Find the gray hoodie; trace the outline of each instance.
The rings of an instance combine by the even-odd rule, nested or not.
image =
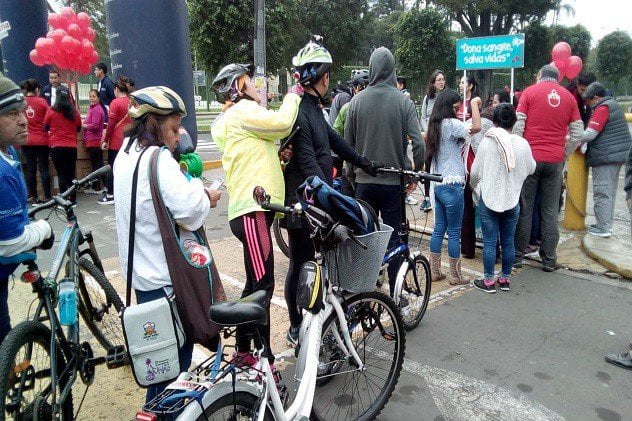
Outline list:
[[[396,89],[395,59],[389,49],[381,46],[372,53],[369,63],[369,84],[367,88],[354,96],[350,103],[345,124],[345,138],[356,151],[370,160],[381,163],[388,167],[403,168],[410,168],[410,163],[407,157],[407,136],[412,139],[414,169],[423,170],[425,146],[422,140],[419,123],[413,101]],[[400,180],[397,175],[382,175],[372,178],[356,167],[356,183],[365,184],[398,185]]]

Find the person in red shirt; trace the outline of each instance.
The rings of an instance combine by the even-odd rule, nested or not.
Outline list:
[[[582,142],[587,144],[585,160],[588,167],[592,168],[594,211],[597,222],[589,229],[588,233],[595,236],[606,238],[612,236],[612,226],[619,175],[621,167],[626,161],[632,142],[632,137],[621,106],[611,97],[607,95],[605,87],[600,82],[593,82],[585,90],[583,97],[594,112],[583,135]]]
[[[67,92],[61,91],[57,93],[56,103],[48,109],[44,119],[45,130],[49,132],[49,144],[51,148],[51,157],[56,170],[59,182],[59,188],[61,193],[71,187],[72,181],[76,175],[77,145],[77,134],[81,129],[81,120],[80,116]],[[76,193],[73,193],[70,198],[71,202],[76,206]]]
[[[520,267],[529,241],[536,192],[541,192],[540,205],[540,216],[542,241],[539,253],[542,259],[543,270],[549,272],[557,268],[556,248],[559,238],[558,217],[564,162],[567,155],[581,140],[583,127],[576,100],[571,93],[557,83],[558,75],[557,69],[550,65],[544,65],[537,75],[537,83],[525,89],[521,95],[517,111],[518,121],[514,127],[514,133],[524,137],[530,144],[534,158],[537,164],[535,172],[526,179],[523,185],[520,201],[520,215],[515,236],[516,259],[513,266]],[[565,139],[570,129],[569,149]]]
[[[116,156],[122,145],[126,130],[131,125],[132,121],[128,115],[130,86],[130,81],[126,76],[120,76],[115,86],[115,98],[110,104],[107,129],[101,146],[103,150],[108,150],[108,164],[113,167]],[[98,202],[100,204],[114,204],[114,198],[113,175],[109,174],[106,185],[107,190]]]
[[[91,163],[91,167],[92,173],[102,167],[104,163],[103,156],[103,151],[101,148],[101,141],[105,124],[106,112],[105,106],[101,103],[97,89],[92,89],[89,93],[90,106],[85,118],[83,126],[84,131],[83,136],[84,143],[89,154]],[[95,180],[85,192],[91,194],[99,194],[101,180]],[[105,185],[106,180],[104,177],[103,184]]]
[[[26,109],[23,111],[27,119],[27,125],[28,135],[27,142],[22,148],[27,161],[26,177],[29,199],[32,203],[44,203],[38,198],[37,189],[37,170],[39,169],[44,195],[44,201],[50,200],[51,196],[51,182],[49,170],[49,138],[48,134],[44,129],[44,120],[48,107],[46,100],[40,97],[40,93],[41,87],[38,81],[34,79],[28,79],[21,84],[21,89],[25,90],[26,100]]]

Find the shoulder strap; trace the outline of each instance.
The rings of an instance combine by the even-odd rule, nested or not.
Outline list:
[[[140,154],[134,170],[132,181],[131,204],[129,226],[128,260],[127,263],[127,278],[126,301],[126,307],[129,307],[131,299],[131,290],[133,270],[133,263],[135,239],[136,208],[136,202],[139,166],[143,155],[147,150],[145,147]],[[129,142],[132,142],[131,138]]]

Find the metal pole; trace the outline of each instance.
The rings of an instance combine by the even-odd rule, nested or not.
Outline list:
[[[513,66],[510,70],[511,79],[510,84],[510,97],[511,103],[513,103],[514,93],[514,69]]]
[[[267,108],[267,94],[266,67],[265,27],[265,0],[256,0],[255,5],[255,28],[254,45],[255,85],[257,88],[261,97],[261,105]]]
[[[466,94],[467,92],[467,74],[465,69],[463,72],[463,78],[464,82],[463,87],[463,115],[462,117],[464,122],[465,122],[467,118],[467,114],[468,110]]]

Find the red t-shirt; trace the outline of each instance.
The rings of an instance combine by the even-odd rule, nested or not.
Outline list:
[[[26,102],[26,108],[24,112],[27,119],[27,130],[28,134],[26,146],[48,146],[49,140],[48,134],[44,129],[44,119],[48,108],[48,104],[44,98],[32,96],[28,96],[25,98]]]
[[[600,106],[596,108],[588,124],[588,128],[590,128],[600,133],[603,130],[609,119],[610,113],[608,107],[604,105],[600,105]]]
[[[49,143],[50,147],[77,147],[77,140],[78,130],[81,126],[81,120],[79,114],[75,111],[75,118],[72,120],[66,119],[62,114],[49,107],[44,119],[44,124],[49,127]]]
[[[124,96],[113,100],[110,104],[109,112],[108,125],[106,132],[105,139],[109,143],[108,148],[114,150],[118,150],[121,148],[124,138],[124,133],[132,122],[128,115],[128,110],[130,101],[128,97]]]
[[[524,137],[530,144],[534,159],[538,162],[560,163],[564,161],[566,138],[569,124],[575,121],[581,120],[576,100],[570,92],[555,82],[543,81],[529,87],[523,91],[516,111],[527,115]]]

